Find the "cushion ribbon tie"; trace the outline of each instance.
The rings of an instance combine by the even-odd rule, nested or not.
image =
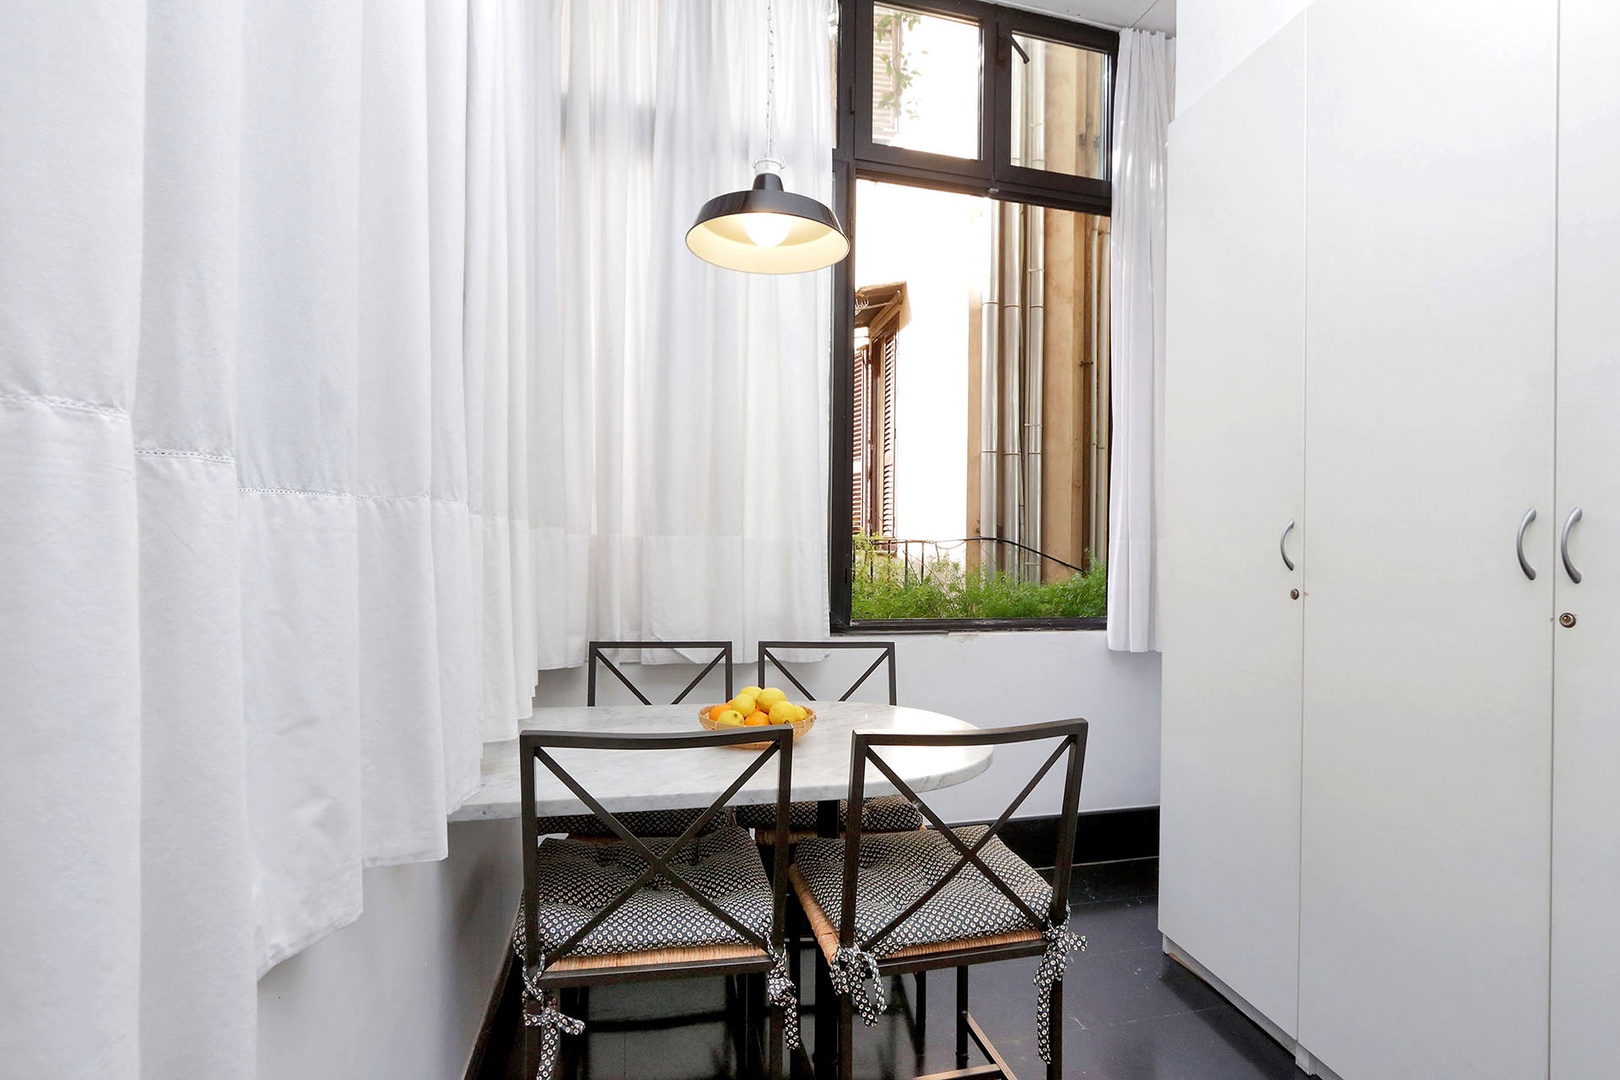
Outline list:
[[[766,978],[766,988],[768,1000],[783,1012],[786,1045],[791,1050],[799,1049],[801,1045],[798,989],[790,977],[785,955],[772,951],[773,965]]]
[[[879,976],[876,958],[870,953],[854,947],[841,947],[835,955],[829,969],[830,982],[839,994],[850,997],[865,1026],[876,1026],[878,1014],[886,1010],[887,1004],[882,980]],[[871,990],[867,991],[864,986],[868,980],[871,984]]]
[[[551,1080],[560,1054],[562,1034],[579,1035],[585,1031],[585,1022],[561,1012],[556,992],[541,987],[539,980],[544,970],[543,962],[530,970],[523,962],[526,946],[525,902],[521,898],[513,933],[512,946],[518,963],[523,966],[522,976],[523,1020],[525,1027],[540,1027],[540,1051],[534,1080]]]
[[[1066,922],[1060,925],[1048,925],[1043,931],[1046,947],[1033,980],[1036,987],[1038,1000],[1037,1039],[1040,1056],[1043,1062],[1051,1064],[1050,1023],[1050,1005],[1054,984],[1063,977],[1069,952],[1086,950],[1086,938],[1070,930]]]
[[[524,1000],[523,1019],[525,1026],[540,1028],[540,1050],[534,1080],[552,1080],[560,1054],[562,1034],[579,1036],[586,1029],[583,1021],[566,1015],[560,1010],[556,992],[539,987],[538,980],[542,969],[536,969],[532,974],[526,970],[523,975],[523,994]]]

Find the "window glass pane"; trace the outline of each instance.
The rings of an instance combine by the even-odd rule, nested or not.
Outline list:
[[[1108,218],[872,181],[857,183],[856,304],[853,501],[856,557],[851,616],[856,620],[890,618],[1096,617],[1104,612],[1108,506]]]
[[[1013,165],[1100,179],[1108,176],[1110,63],[1108,54],[1014,34],[1011,116],[1011,161]]]
[[[874,6],[872,136],[875,143],[968,159],[979,158],[980,31],[975,23],[881,5]]]

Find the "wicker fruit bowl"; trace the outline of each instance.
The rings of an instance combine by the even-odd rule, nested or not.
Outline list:
[[[737,725],[721,725],[711,718],[710,713],[722,707],[711,706],[700,709],[698,714],[701,725],[707,730],[738,730]],[[813,710],[806,709],[806,713],[803,719],[792,722],[793,736],[796,741],[811,729],[817,716]],[[749,750],[762,750],[769,746],[769,742],[748,742],[731,744],[733,748]]]

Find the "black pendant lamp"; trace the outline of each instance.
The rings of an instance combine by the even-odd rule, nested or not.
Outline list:
[[[775,157],[773,125],[775,46],[772,4],[767,4],[768,69],[765,158],[755,163],[756,177],[752,188],[720,195],[706,202],[686,236],[687,247],[697,256],[717,266],[750,273],[785,274],[817,270],[841,261],[849,253],[849,242],[832,210],[815,199],[786,191],[779,176],[783,166]]]

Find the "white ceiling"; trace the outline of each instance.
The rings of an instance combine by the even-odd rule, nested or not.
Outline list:
[[[1134,27],[1139,29],[1160,31],[1173,36],[1175,32],[1176,0],[1000,0],[1008,5],[1072,20],[1115,28]]]

